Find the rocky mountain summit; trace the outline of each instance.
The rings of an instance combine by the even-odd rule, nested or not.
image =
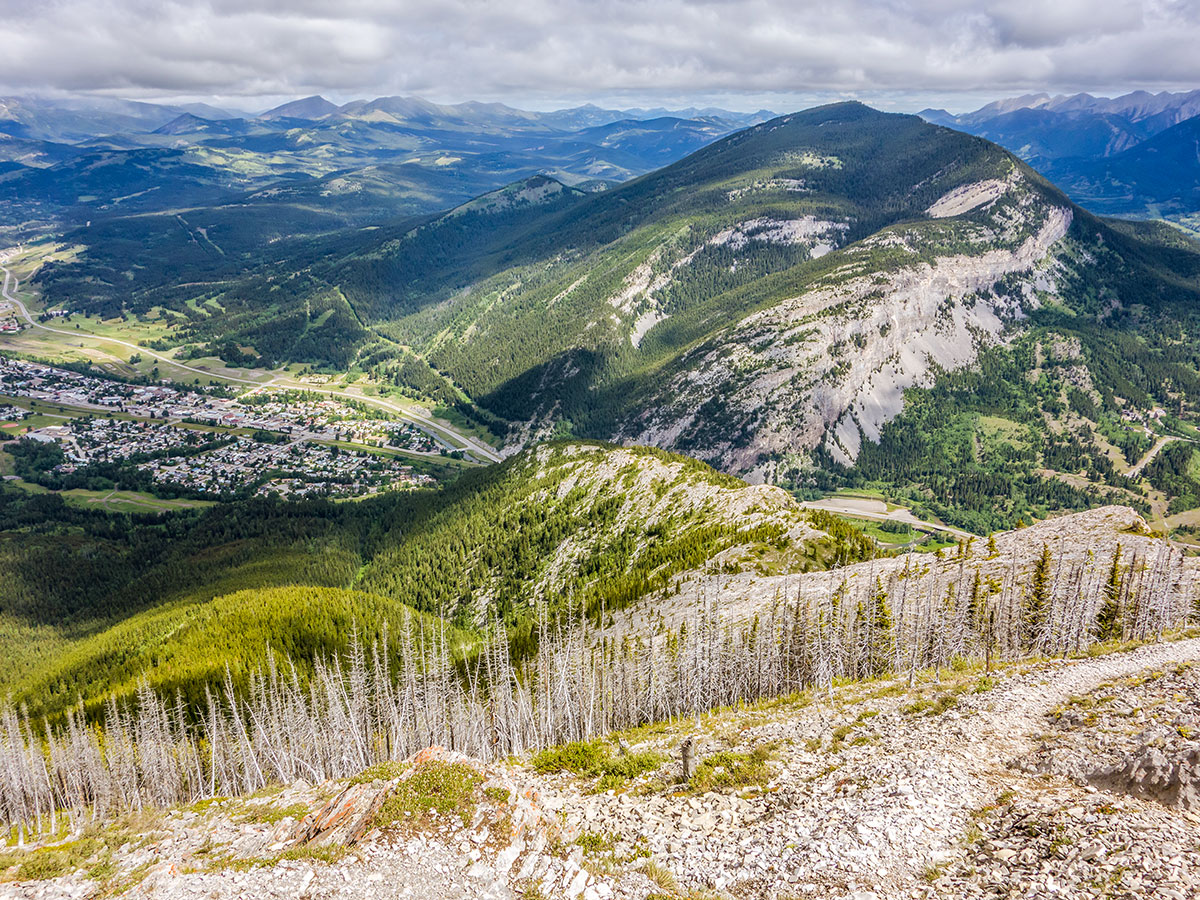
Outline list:
[[[291,785],[244,798],[207,801],[165,813],[147,812],[28,850],[4,852],[0,898],[134,897],[487,898],[735,898],[1194,897],[1200,888],[1200,817],[1196,813],[1200,638],[1193,637],[1096,657],[1014,665],[989,673],[975,668],[907,681],[870,681],[640,729],[488,765],[434,747],[401,764],[381,765],[348,782]],[[696,749],[689,778],[683,778],[678,750],[683,742]]]
[[[805,289],[747,317],[726,332],[686,355],[659,395],[627,427],[625,436],[637,443],[687,447],[699,435],[711,432],[711,410],[720,409],[728,424],[725,439],[709,434],[708,453],[724,468],[748,473],[766,456],[777,458],[823,446],[834,460],[852,466],[864,440],[878,442],[883,427],[903,410],[905,389],[932,385],[936,373],[959,369],[974,363],[981,349],[1012,338],[1006,331],[1023,316],[1022,304],[1039,304],[1039,292],[1057,294],[1050,251],[1069,231],[1073,212],[1043,197],[1015,167],[1004,178],[977,181],[948,191],[927,208],[930,224],[910,223],[883,231],[844,251],[844,262]],[[972,219],[941,226],[940,220],[973,214]],[[899,257],[879,267],[880,255]],[[995,287],[1007,278],[1007,288],[995,292]],[[748,443],[738,436],[754,434]]]

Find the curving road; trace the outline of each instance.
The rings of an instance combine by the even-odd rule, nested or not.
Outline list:
[[[949,526],[927,522],[918,518],[905,508],[888,509],[888,505],[884,501],[868,498],[836,496],[813,501],[802,501],[799,505],[806,508],[824,510],[828,512],[880,522],[892,521],[906,524],[916,530],[928,532],[944,532],[963,539],[969,539],[976,536],[966,531]]]
[[[67,330],[52,328],[37,322],[31,315],[23,303],[15,294],[10,292],[9,284],[11,280],[14,293],[19,287],[19,282],[6,267],[0,264],[0,270],[4,275],[3,287],[0,294],[15,307],[30,326],[47,332],[75,338],[88,337],[116,344],[154,358],[170,365],[207,377],[217,377],[227,380],[250,385],[259,386],[270,383],[256,380],[224,375],[217,376],[212,372],[190,366],[136,344],[115,338],[97,335],[79,330]]]
[[[73,338],[88,337],[125,347],[169,365],[203,376],[257,387],[272,386],[306,391],[343,399],[352,399],[389,412],[425,430],[451,450],[463,450],[487,462],[498,462],[502,459],[493,449],[477,439],[461,433],[451,427],[435,422],[430,415],[417,412],[381,398],[374,398],[358,392],[352,393],[319,388],[285,379],[277,376],[265,381],[231,375],[221,375],[180,362],[172,358],[130,342],[79,330],[68,330],[53,328],[37,322],[31,315],[24,304],[16,295],[19,285],[17,278],[2,263],[8,260],[0,260],[0,269],[4,276],[0,295],[14,307],[31,327],[51,333]]]
[[[1124,473],[1127,478],[1136,478],[1167,444],[1176,441],[1183,441],[1195,443],[1192,439],[1178,436],[1163,436],[1158,439],[1142,458]]]

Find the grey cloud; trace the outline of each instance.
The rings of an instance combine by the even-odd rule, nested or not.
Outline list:
[[[791,2],[782,0],[481,0],[91,0],[0,0],[5,52],[0,55],[0,84],[9,90],[45,88],[164,95],[280,96],[324,92],[343,96],[422,91],[442,99],[529,99],[623,95],[666,96],[872,93],[896,91],[937,93],[1180,87],[1200,85],[1200,17],[1195,0],[859,0]]]

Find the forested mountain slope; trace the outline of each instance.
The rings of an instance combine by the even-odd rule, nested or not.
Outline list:
[[[513,186],[503,202],[471,203],[440,217],[325,237],[202,292],[228,311],[219,321],[200,321],[183,309],[196,292],[120,279],[117,265],[95,277],[97,253],[42,278],[50,300],[97,294],[96,302],[146,311],[158,304],[180,311],[174,340],[221,349],[216,337],[232,337],[268,362],[286,359],[316,315],[326,337],[302,346],[337,348],[336,361],[417,391],[413,360],[448,392],[460,391],[495,420],[507,420],[513,450],[538,436],[564,432],[666,447],[704,459],[727,471],[807,489],[847,482],[881,484],[977,531],[1013,524],[1022,517],[1113,500],[1145,502],[1120,476],[1148,448],[1150,423],[1192,419],[1200,387],[1196,317],[1200,295],[1200,248],[1152,229],[1112,225],[1087,214],[1012,155],[989,142],[921,121],[845,102],[785,116],[727,137],[666,168],[606,192],[580,194],[543,177]],[[1171,503],[1193,489],[1174,482]]]
[[[252,501],[218,506],[204,512],[130,518],[70,509],[50,496],[1,493],[0,567],[8,574],[0,591],[0,651],[9,662],[0,676],[0,691],[40,712],[58,713],[82,697],[90,708],[110,695],[131,696],[143,674],[154,686],[200,704],[205,685],[223,680],[227,665],[237,685],[273,651],[306,666],[314,655],[345,651],[354,636],[370,644],[389,629],[395,642],[412,612],[415,634],[426,630],[462,656],[486,633],[507,633],[518,655],[532,652],[531,629],[538,618],[600,616],[660,592],[678,572],[700,570],[717,554],[738,548],[774,571],[816,569],[872,555],[872,542],[838,520],[805,512],[781,489],[748,486],[693,461],[651,450],[573,443],[541,446],[490,469],[475,471],[444,491],[387,495],[357,503]]]
[[[1048,166],[1046,172],[1087,207],[1098,212],[1155,217],[1186,216],[1200,211],[1200,115],[1186,120],[1118,154],[1101,159],[1077,158],[1060,160]]]
[[[1198,393],[1195,321],[1200,252],[1148,230],[1118,232],[1075,206],[1016,159],[985,141],[844,103],[779,119],[726,139],[659,173],[546,214],[549,220],[483,243],[500,248],[488,254],[472,251],[428,274],[419,267],[430,241],[443,247],[439,222],[350,260],[327,275],[377,330],[413,347],[490,411],[525,424],[512,433],[514,445],[551,427],[669,447],[706,459],[721,468],[769,480],[821,484],[829,471],[921,490],[937,511],[979,531],[1002,526],[1036,510],[1086,507],[1088,483],[1124,488],[1115,473],[1144,449],[1122,431],[1123,418],[1145,416],[1157,407],[1190,417]],[[1125,462],[1105,448],[1115,440],[1130,447]],[[1088,471],[1083,482],[1039,473]],[[920,393],[941,384],[953,398]],[[998,435],[981,418],[1001,418]]]

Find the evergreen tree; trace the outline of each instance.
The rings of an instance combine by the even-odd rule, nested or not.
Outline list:
[[[973,577],[968,604],[968,621],[973,625],[977,626],[980,621],[982,613],[982,580],[980,572],[976,569]]]
[[[1121,610],[1119,606],[1121,582],[1121,561],[1122,548],[1119,543],[1114,552],[1108,576],[1103,591],[1103,602],[1096,619],[1097,640],[1104,641],[1118,639],[1122,634]]]
[[[871,637],[868,648],[868,673],[873,676],[880,676],[892,670],[896,648],[894,627],[887,594],[883,587],[881,579],[877,578],[875,587],[870,596],[869,623]]]
[[[1044,543],[1042,552],[1034,567],[1025,615],[1025,644],[1030,649],[1034,649],[1040,643],[1041,635],[1048,616],[1050,604],[1050,577],[1052,557],[1049,545]]]

